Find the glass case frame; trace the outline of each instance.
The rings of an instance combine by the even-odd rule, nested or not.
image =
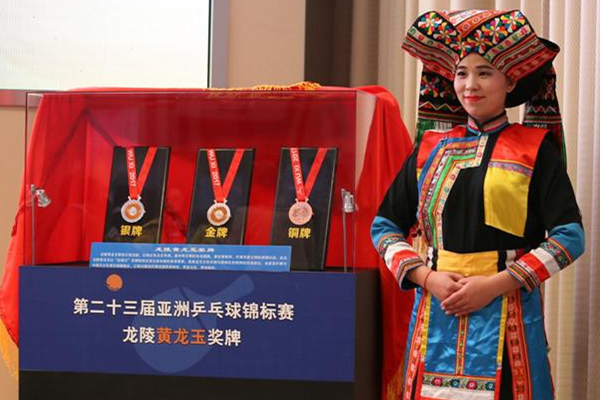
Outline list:
[[[26,157],[22,196],[25,204],[23,246],[24,265],[74,264],[83,266],[88,262],[91,242],[102,241],[112,148],[116,146],[169,146],[172,154],[167,181],[164,222],[160,243],[185,243],[185,232],[188,222],[197,150],[203,148],[255,148],[255,156],[245,244],[268,245],[280,152],[283,147],[336,147],[338,154],[325,267],[353,270],[356,264],[356,220],[359,212],[353,200],[364,158],[367,140],[376,102],[375,96],[353,89],[331,89],[313,91],[145,90],[103,90],[38,93],[28,93],[26,105]]]

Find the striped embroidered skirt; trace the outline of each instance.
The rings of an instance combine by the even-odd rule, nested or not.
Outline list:
[[[512,391],[514,400],[550,400],[554,398],[547,354],[547,343],[544,329],[542,300],[539,288],[529,292],[524,289],[519,289],[497,298],[482,309],[463,317],[448,316],[441,308],[439,301],[428,292],[419,288],[416,293],[410,326],[405,365],[403,399],[472,400],[499,400],[503,358],[508,354],[512,378]],[[428,252],[428,266],[438,271],[450,271],[459,273],[465,277],[477,275],[492,275],[503,270],[522,253],[514,250],[462,254],[430,248]]]

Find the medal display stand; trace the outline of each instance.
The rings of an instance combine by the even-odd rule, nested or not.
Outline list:
[[[199,150],[187,236],[187,243],[206,244],[243,244],[247,217],[254,158],[254,149],[202,149]]]
[[[29,280],[21,280],[21,350],[25,360],[20,366],[22,400],[35,398],[86,399],[182,398],[204,393],[210,398],[377,399],[381,387],[379,361],[381,354],[378,271],[361,271],[352,264],[358,249],[354,221],[360,219],[360,211],[347,220],[345,239],[342,189],[354,193],[366,153],[367,136],[378,117],[377,97],[355,89],[328,89],[312,91],[231,91],[121,89],[28,94],[26,120],[27,130],[23,196],[14,236],[20,265],[35,267],[18,268],[10,284],[18,285],[18,271],[30,270]],[[292,272],[177,271],[69,268],[89,264],[91,243],[106,241],[156,242],[173,244],[200,243],[199,235],[209,223],[217,228],[228,227],[228,239],[246,245],[292,244]],[[152,347],[160,357],[152,370],[142,365],[149,362],[141,346],[124,342],[126,331],[148,334],[149,325],[139,319],[143,304],[155,303],[157,316],[155,328],[170,333],[171,346],[163,345],[156,330]],[[187,340],[201,342],[201,329],[206,329],[204,340],[216,346],[193,367],[183,361],[199,358],[209,347],[182,345]],[[143,235],[121,240],[121,226],[143,225]],[[190,302],[190,317],[173,316],[176,301]],[[244,149],[237,172],[226,182],[237,149]],[[148,152],[155,145],[156,152],[145,179],[143,170]],[[295,174],[290,149],[297,149],[301,174]],[[74,312],[75,303],[86,304],[90,307],[84,318]],[[101,367],[85,355],[93,353],[108,356]],[[209,150],[214,150],[219,180],[211,170]],[[135,173],[127,162],[127,149],[134,149]],[[207,313],[193,316],[191,310],[204,302]],[[337,345],[336,356],[323,358],[332,343]],[[53,291],[63,294],[54,302],[45,302]],[[317,170],[319,149],[326,149],[321,164]],[[371,243],[361,239],[362,246],[374,252]],[[32,202],[29,188],[34,188],[38,202]],[[62,357],[53,357],[50,351],[61,350]],[[350,260],[347,274],[343,271],[344,260]],[[42,208],[40,192],[49,200]]]
[[[323,270],[325,266],[332,199],[337,159],[337,148],[284,148],[281,152],[279,171],[271,235],[271,245],[288,245],[292,247],[291,270]]]
[[[166,182],[166,178],[168,174],[169,148],[133,147],[128,148],[116,147],[114,149],[107,203],[105,225],[103,241],[110,242],[155,243],[159,242],[162,224]]]

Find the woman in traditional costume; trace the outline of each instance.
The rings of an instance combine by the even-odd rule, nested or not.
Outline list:
[[[559,51],[558,46],[537,36],[521,11],[470,10],[461,12],[428,12],[419,17],[408,31],[403,44],[405,50],[423,62],[417,139],[414,150],[391,185],[372,224],[372,241],[403,290],[416,289],[404,368],[403,399],[486,399],[545,400],[554,398],[547,352],[540,284],[570,264],[583,253],[585,240],[578,206],[567,174],[561,121],[555,94],[555,76],[551,63]],[[505,108],[526,103],[524,124],[509,124]]]

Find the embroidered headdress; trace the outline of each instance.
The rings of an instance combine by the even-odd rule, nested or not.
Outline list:
[[[467,116],[454,92],[453,81],[456,67],[461,60],[471,53],[478,54],[516,83],[515,89],[507,95],[506,107],[514,107],[528,101],[524,124],[550,129],[559,145],[563,149],[562,125],[555,93],[555,75],[551,63],[560,50],[556,44],[537,36],[533,28],[521,11],[469,10],[456,12],[429,11],[417,18],[406,34],[401,48],[423,62],[423,73],[421,82],[419,102],[419,121],[417,129],[417,141],[425,130],[435,128],[446,129],[466,121]]]

